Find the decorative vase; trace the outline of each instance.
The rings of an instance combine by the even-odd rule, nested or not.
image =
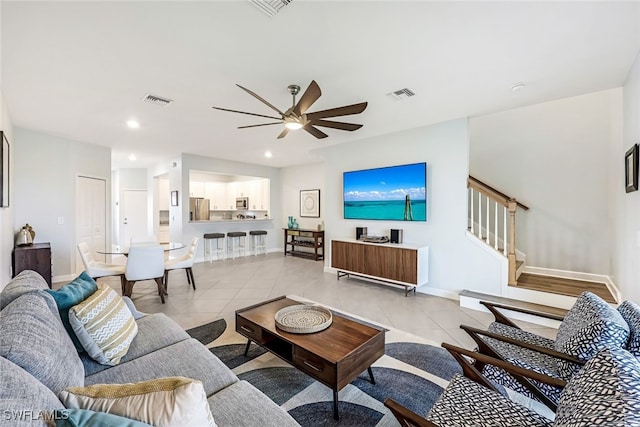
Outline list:
[[[294,229],[298,229],[299,227],[299,225],[296,219],[293,219],[293,227]]]
[[[294,220],[293,221],[293,216],[289,216],[288,219],[288,228],[293,228]]]
[[[27,230],[30,234],[32,238],[32,241],[35,241],[35,236],[36,234],[32,227],[27,223],[27,224],[23,227],[27,229]]]

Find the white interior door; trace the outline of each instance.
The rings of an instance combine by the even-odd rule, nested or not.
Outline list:
[[[121,244],[128,247],[132,238],[137,239],[143,239],[149,236],[148,217],[147,190],[124,190],[122,209],[122,237]]]
[[[77,179],[77,194],[76,201],[77,223],[76,245],[81,242],[85,242],[94,254],[95,259],[100,259],[96,251],[106,249],[106,179],[78,176]],[[76,249],[76,272],[84,271],[84,267],[80,258],[79,254]]]

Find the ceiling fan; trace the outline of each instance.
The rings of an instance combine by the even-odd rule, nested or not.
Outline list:
[[[281,124],[285,125],[284,130],[278,135],[278,139],[285,137],[290,130],[302,128],[309,133],[319,139],[329,136],[317,128],[317,126],[349,131],[355,131],[364,125],[326,120],[328,118],[362,113],[367,108],[367,102],[359,103],[315,112],[305,113],[308,109],[321,95],[321,90],[314,79],[307,88],[296,104],[296,96],[300,90],[300,85],[289,85],[288,89],[293,98],[293,105],[284,112],[279,109],[249,89],[237,84],[242,89],[278,113],[281,117],[271,116],[216,107],[211,107],[220,110],[279,120],[274,122],[244,126],[239,126],[238,129]]]

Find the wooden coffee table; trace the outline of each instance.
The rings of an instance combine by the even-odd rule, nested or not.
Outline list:
[[[283,296],[236,311],[236,331],[248,339],[245,356],[252,341],[333,390],[333,402],[334,418],[339,420],[338,403],[338,392],[366,369],[372,383],[376,384],[370,366],[385,353],[385,330],[368,325],[333,312],[333,323],[326,329],[317,333],[305,334],[288,333],[277,328],[275,324],[275,313],[284,307],[303,303]]]

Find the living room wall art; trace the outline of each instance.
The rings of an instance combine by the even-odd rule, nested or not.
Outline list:
[[[0,199],[1,207],[9,207],[10,198],[9,197],[10,161],[10,149],[9,142],[6,135],[6,132],[0,130],[0,138],[2,141],[2,145],[0,153],[1,162],[0,185]]]
[[[300,217],[311,217],[316,218],[320,217],[320,189],[315,189],[311,190],[300,190]]]
[[[634,144],[625,154],[625,190],[627,193],[632,192],[638,190],[638,165],[639,151],[638,144]]]

